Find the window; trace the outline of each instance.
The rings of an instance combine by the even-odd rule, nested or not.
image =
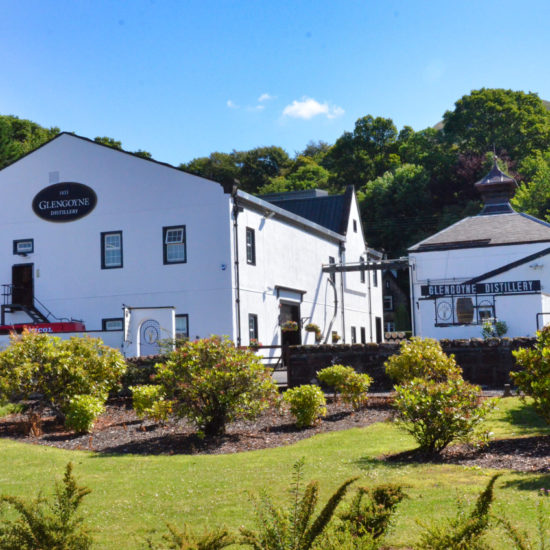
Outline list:
[[[26,256],[26,255],[34,252],[34,243],[33,239],[27,239],[23,240],[13,240],[13,254],[17,254],[19,255]]]
[[[256,260],[255,237],[255,233],[254,229],[247,227],[246,230],[246,253],[247,263],[251,265],[256,265]]]
[[[373,275],[373,286],[376,287],[378,286],[378,271],[374,270],[372,271]]]
[[[351,326],[351,343],[353,344],[357,343],[357,340],[356,327]]]
[[[385,332],[394,332],[395,330],[395,323],[392,321],[388,321],[386,322],[385,323]]]
[[[356,232],[357,232],[357,222],[354,218],[353,223],[353,231]]]
[[[186,263],[186,227],[184,225],[180,226],[163,227],[163,260],[164,264],[182,263]]]
[[[364,270],[363,270],[361,271],[360,272],[360,281],[361,283],[365,283],[366,279]],[[360,260],[360,264],[362,267],[365,263],[365,261],[363,257],[361,257]]]
[[[117,231],[115,232],[109,232],[101,233],[101,248],[102,260],[101,269],[122,268],[123,266],[122,232],[123,231]]]
[[[366,343],[366,331],[365,327],[361,327],[360,330],[361,343],[364,344]]]
[[[188,314],[177,314],[175,322],[176,323],[175,327],[176,339],[189,338],[189,321]]]
[[[336,279],[335,276],[335,272],[333,272],[329,274],[330,279],[334,284]],[[333,257],[329,257],[329,264],[332,266],[336,265],[335,264],[335,258]]]
[[[386,311],[392,311],[393,309],[393,296],[389,295],[385,295],[384,297],[383,295],[383,309]]]
[[[385,285],[388,290],[390,287],[390,280],[388,280],[390,279],[386,280]]]
[[[254,340],[258,341],[258,316],[255,314],[249,314],[248,318],[249,322],[249,342],[252,342]]]
[[[107,318],[102,320],[102,331],[123,331],[123,318]]]

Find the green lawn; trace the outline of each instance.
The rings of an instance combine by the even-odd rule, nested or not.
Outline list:
[[[411,449],[415,446],[411,438],[388,422],[364,428],[320,435],[287,447],[222,456],[108,456],[80,451],[74,452],[1,440],[0,487],[3,494],[33,495],[39,490],[50,491],[52,479],[61,479],[66,462],[73,461],[76,478],[94,491],[84,500],[84,511],[96,533],[97,548],[128,549],[140,548],[146,536],[154,529],[163,531],[165,522],[180,524],[185,521],[197,526],[226,525],[233,528],[253,523],[253,508],[248,496],[265,487],[277,499],[285,499],[293,463],[301,457],[306,457],[305,479],[319,479],[323,498],[346,478],[359,475],[364,485],[391,482],[404,484],[410,497],[400,505],[397,520],[388,542],[396,546],[408,546],[416,540],[420,529],[416,523],[452,512],[459,496],[473,501],[494,471],[450,465],[389,465],[378,460],[379,455]],[[539,488],[550,488],[550,475],[522,474],[505,471],[496,489],[497,509],[531,532],[536,531],[536,506]],[[498,438],[550,433],[549,429],[525,406],[516,398],[500,400],[489,426]]]

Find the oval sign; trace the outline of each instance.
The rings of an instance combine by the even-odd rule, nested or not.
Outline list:
[[[74,182],[62,182],[47,187],[40,191],[34,198],[32,204],[32,208],[36,215],[45,220],[53,222],[67,222],[79,219],[90,213],[95,207],[97,203],[97,195],[91,188],[83,184]]]

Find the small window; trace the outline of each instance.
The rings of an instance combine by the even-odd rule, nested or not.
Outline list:
[[[366,281],[365,271],[361,269],[360,274],[360,281],[361,283],[365,283]],[[365,265],[365,261],[363,257],[361,257],[360,260],[360,264],[361,266]]]
[[[246,230],[246,253],[247,263],[251,265],[256,265],[256,258],[255,237],[255,233],[254,229],[247,227]]]
[[[361,343],[364,344],[366,343],[366,331],[365,327],[361,327],[360,330]]]
[[[335,272],[333,272],[329,274],[330,279],[334,284],[336,279],[335,274],[336,276]],[[329,264],[330,266],[334,266],[335,264],[335,258],[333,257],[329,257]]]
[[[26,239],[24,240],[13,240],[13,254],[25,256],[29,254],[34,252],[34,239]]]
[[[249,314],[248,318],[249,320],[249,342],[252,342],[253,340],[257,341],[258,339],[258,316],[255,314]]]
[[[393,309],[393,296],[389,295],[385,295],[383,298],[383,309],[386,311],[392,311]]]
[[[357,343],[357,338],[356,327],[351,326],[351,343],[353,344]]]
[[[376,287],[378,286],[378,271],[376,270],[374,270],[372,271],[373,275],[373,286]]]
[[[176,324],[175,329],[176,339],[189,338],[189,319],[188,314],[177,314],[175,322]]]
[[[186,263],[186,226],[181,226],[163,227],[163,260],[164,264],[182,263]]]
[[[122,230],[115,232],[109,232],[101,233],[101,245],[102,261],[101,265],[102,269],[123,268]]]
[[[123,331],[123,318],[108,318],[106,319],[102,319],[102,331]]]
[[[356,232],[357,232],[357,222],[354,218],[353,223],[353,231]]]
[[[385,332],[394,332],[395,330],[395,323],[392,321],[388,321],[386,322],[385,323]]]

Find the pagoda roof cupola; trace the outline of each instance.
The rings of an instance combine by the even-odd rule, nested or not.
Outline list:
[[[509,200],[514,196],[517,186],[515,179],[509,176],[500,170],[497,164],[495,156],[494,164],[490,172],[483,178],[475,183],[475,188],[481,195],[484,205],[480,215],[485,215],[510,213],[514,212]]]

